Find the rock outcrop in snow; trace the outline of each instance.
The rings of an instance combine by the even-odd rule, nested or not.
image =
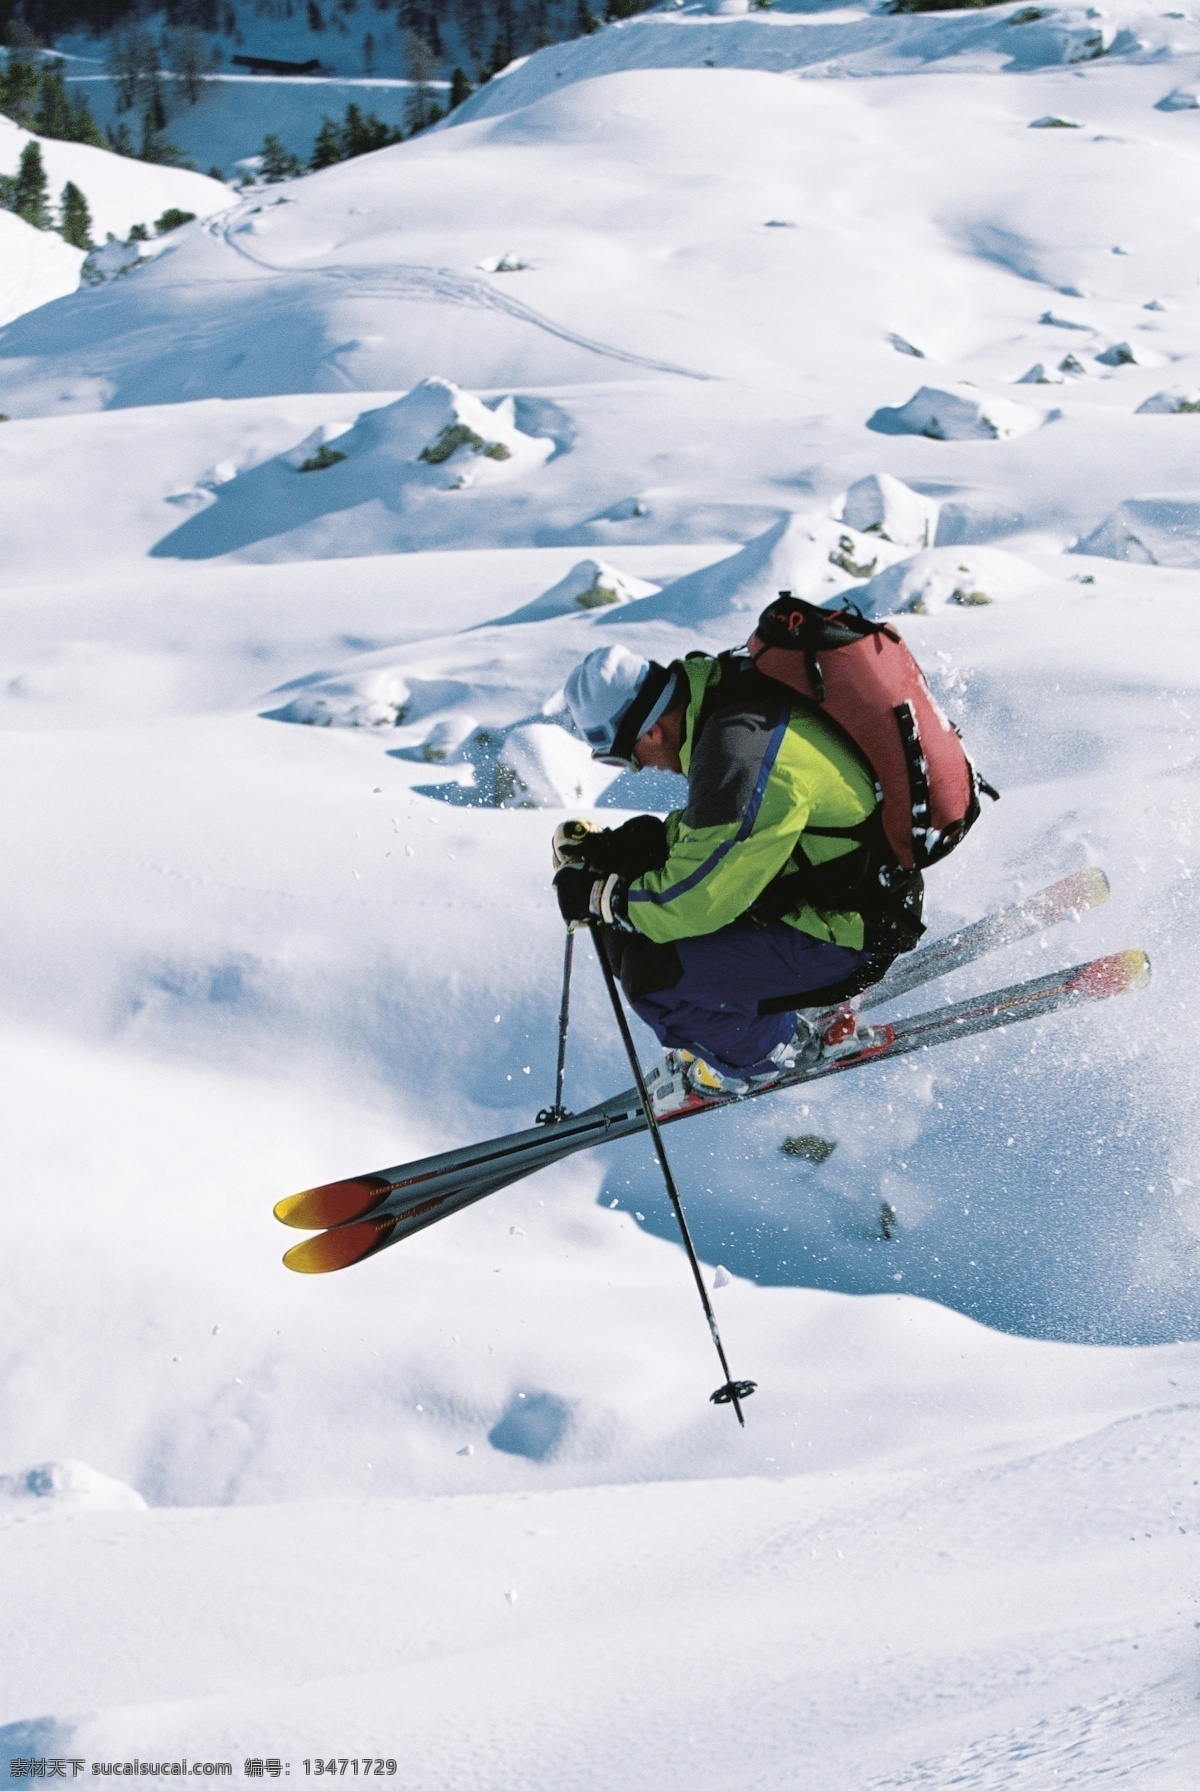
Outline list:
[[[288,450],[220,485],[198,487],[192,495],[198,511],[153,548],[157,557],[201,558],[249,549],[261,558],[332,557],[375,551],[395,551],[410,546],[407,519],[421,519],[436,504],[439,537],[445,542],[459,532],[476,546],[471,517],[439,506],[469,502],[461,493],[483,494],[538,471],[556,450],[552,438],[527,434],[516,425],[511,397],[492,407],[444,378],[424,378],[399,400],[362,413],[349,428],[323,423]]]
[[[684,627],[702,627],[736,617],[738,629],[754,619],[782,588],[815,602],[825,601],[850,587],[854,589],[911,550],[876,533],[862,532],[827,516],[809,513],[784,518],[746,544],[740,552],[675,581],[655,597],[643,599],[637,610],[637,621],[668,620]],[[862,514],[875,514],[863,500]]]
[[[924,614],[945,606],[969,609],[986,606],[1031,589],[1040,579],[1036,570],[1016,556],[994,547],[945,547],[923,551],[885,570],[855,594],[855,600],[866,615],[877,617],[901,613]]]
[[[1169,388],[1152,395],[1137,407],[1137,414],[1175,414],[1200,412],[1200,388]]]
[[[1043,385],[1050,384],[1064,384],[1065,374],[1058,368],[1048,367],[1042,362],[1035,363],[1013,383],[1020,384]]]
[[[566,575],[541,595],[503,619],[508,622],[531,622],[625,604],[659,593],[660,586],[622,572],[602,560],[587,557],[571,568]]]
[[[846,494],[842,510],[842,520],[860,533],[878,535],[881,539],[909,549],[931,547],[936,537],[939,505],[889,474],[884,473],[869,476],[855,483]]]
[[[999,398],[982,396],[966,390],[954,392],[923,386],[903,406],[878,408],[868,420],[868,427],[880,433],[919,435],[939,441],[1008,439],[1035,430],[1044,419],[1041,414]]]
[[[1183,568],[1200,567],[1200,500],[1173,498],[1127,499],[1088,536],[1077,543],[1073,552],[1144,564]]]
[[[349,431],[337,438],[336,457],[349,463],[344,477],[354,477],[358,470],[387,467],[397,482],[408,481],[454,490],[513,478],[542,464],[555,449],[549,438],[528,436],[515,427],[513,400],[507,399],[493,409],[444,378],[428,378],[392,404],[364,413]],[[284,458],[299,470],[305,470],[314,446],[311,437]]]

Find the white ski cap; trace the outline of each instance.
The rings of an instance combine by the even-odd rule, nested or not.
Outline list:
[[[618,755],[624,760],[631,756],[634,742],[654,725],[670,705],[677,683],[674,675],[655,662],[648,661],[620,644],[594,650],[570,674],[563,694],[574,720],[596,759],[612,755],[620,732],[625,750]]]

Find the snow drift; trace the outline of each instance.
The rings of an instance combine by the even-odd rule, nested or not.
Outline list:
[[[1003,399],[978,397],[963,391],[951,392],[923,386],[903,406],[895,407],[882,406],[869,418],[868,427],[881,433],[919,435],[938,441],[1002,440],[1015,437],[1037,428],[1043,419],[1039,414]]]
[[[361,552],[368,541],[394,548],[403,545],[417,520],[440,502],[470,503],[467,497],[535,474],[555,450],[552,438],[528,436],[516,426],[511,398],[490,408],[446,379],[427,378],[394,403],[366,411],[345,431],[323,425],[286,452],[214,488],[197,488],[193,502],[203,507],[153,547],[158,557],[203,558],[255,549],[258,557],[290,559]],[[449,532],[470,535],[472,520],[458,514],[445,525]]]
[[[1174,498],[1139,498],[1125,501],[1089,535],[1079,541],[1073,551],[1107,558],[1168,567],[1200,567],[1200,501]]]

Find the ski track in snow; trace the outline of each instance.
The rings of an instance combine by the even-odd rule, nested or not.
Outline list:
[[[359,269],[335,264],[313,269],[282,267],[254,254],[233,238],[233,229],[244,213],[235,213],[232,217],[213,220],[207,228],[237,254],[266,271],[298,280],[309,278],[332,281],[352,287],[360,296],[420,300],[427,300],[471,309],[496,311],[603,358],[653,371],[706,382],[718,376],[636,354],[584,337],[492,287],[486,280],[445,268],[396,265],[386,268]]]

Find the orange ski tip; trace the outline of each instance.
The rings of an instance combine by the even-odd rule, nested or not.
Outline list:
[[[280,1222],[298,1229],[319,1230],[341,1225],[366,1216],[391,1189],[391,1184],[381,1176],[369,1175],[331,1183],[285,1197],[274,1206],[274,1215]]]
[[[322,1274],[342,1269],[364,1259],[384,1244],[390,1236],[396,1222],[392,1216],[378,1219],[369,1219],[333,1230],[326,1231],[302,1241],[287,1251],[282,1260],[290,1270],[304,1274]]]
[[[1078,993],[1098,998],[1102,998],[1147,987],[1150,979],[1150,962],[1146,953],[1139,949],[1131,949],[1096,960],[1084,968],[1075,984]]]

